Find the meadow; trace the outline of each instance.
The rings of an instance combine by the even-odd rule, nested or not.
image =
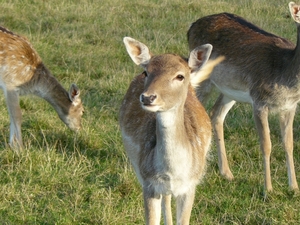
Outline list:
[[[222,0],[218,1],[198,0],[181,1],[177,0],[59,0],[46,1],[42,0],[0,0],[0,25],[16,33],[27,37],[40,55],[46,65],[66,89],[72,83],[76,83],[80,89],[85,111],[83,118],[83,129],[77,135],[69,130],[59,119],[55,112],[48,103],[34,96],[25,96],[21,98],[23,117],[22,131],[25,148],[19,155],[7,146],[9,135],[9,119],[3,95],[0,96],[0,224],[78,225],[91,224],[144,224],[144,217],[142,191],[123,148],[118,122],[118,113],[121,101],[133,77],[142,71],[128,56],[122,41],[124,36],[130,36],[146,44],[155,54],[166,53],[174,53],[187,56],[188,52],[186,33],[191,23],[203,16],[226,11],[237,14],[266,30],[295,42],[296,38],[296,27],[289,14],[288,1],[276,0]],[[289,191],[284,152],[282,147],[278,120],[274,115],[270,116],[271,137],[273,144],[271,163],[272,180],[274,190],[265,200],[263,196],[263,170],[262,157],[250,105],[236,104],[227,116],[225,124],[225,141],[230,165],[235,178],[231,183],[221,177],[218,170],[216,148],[213,142],[206,176],[198,187],[191,218],[191,224],[244,224],[300,224],[300,194]],[[294,153],[296,172],[300,183],[300,133],[300,117],[297,112],[294,124]],[[208,112],[217,96],[212,96],[211,101],[206,105]]]

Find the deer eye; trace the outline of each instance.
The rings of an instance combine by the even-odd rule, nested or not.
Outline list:
[[[176,78],[177,80],[182,81],[184,78],[184,76],[182,75],[177,75]]]

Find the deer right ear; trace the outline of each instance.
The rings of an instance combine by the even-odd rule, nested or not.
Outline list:
[[[124,37],[123,40],[124,43],[127,51],[129,55],[135,64],[142,66],[144,68],[145,68],[151,58],[151,55],[149,50],[147,46],[144,44],[130,37]]]

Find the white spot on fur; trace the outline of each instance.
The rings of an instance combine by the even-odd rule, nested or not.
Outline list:
[[[25,72],[29,72],[31,68],[30,66],[26,66],[25,68]]]

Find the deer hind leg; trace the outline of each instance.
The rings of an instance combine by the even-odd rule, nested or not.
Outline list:
[[[164,221],[166,225],[171,225],[173,224],[172,219],[171,202],[171,197],[173,196],[169,195],[164,195],[162,199],[162,206],[164,218]]]
[[[195,188],[191,188],[189,192],[185,194],[181,195],[176,198],[177,210],[177,224],[184,225],[188,225],[189,223],[190,218],[194,200],[195,194]]]
[[[162,198],[161,195],[156,194],[153,188],[149,184],[147,185],[143,185],[143,190],[144,204],[145,212],[146,224],[149,225],[159,225],[160,223]]]
[[[298,186],[296,178],[294,165],[293,154],[293,124],[296,108],[293,109],[293,110],[281,112],[280,115],[280,121],[281,133],[284,147],[286,154],[286,162],[289,181],[289,185],[292,190],[298,190]]]
[[[214,131],[215,137],[215,141],[217,146],[218,152],[218,162],[221,175],[223,175],[226,179],[231,180],[234,178],[232,173],[229,167],[226,152],[224,140],[224,130],[223,126],[225,118],[228,112],[232,107],[235,103],[235,101],[231,99],[230,99],[222,94],[220,94],[217,100],[212,109],[211,116],[212,123]]]
[[[265,177],[265,190],[268,191],[272,191],[271,173],[270,170],[270,158],[272,145],[271,143],[269,126],[268,119],[268,108],[257,108],[254,104],[254,117],[257,130],[259,135],[260,141],[260,148],[262,152],[263,156],[264,167]]]
[[[10,118],[10,145],[14,148],[21,148],[23,147],[21,131],[21,126],[22,118],[21,109],[19,103],[19,95],[18,91],[14,90],[6,90],[5,94],[6,100],[6,102]]]

